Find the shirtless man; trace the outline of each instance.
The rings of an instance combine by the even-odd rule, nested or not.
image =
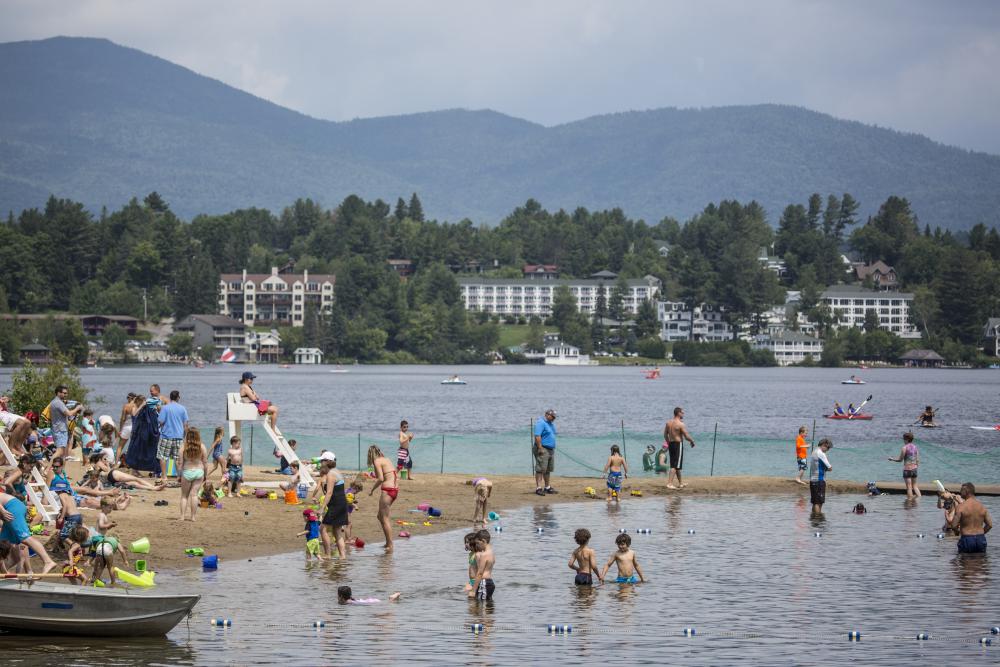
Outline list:
[[[985,534],[991,530],[992,524],[989,512],[978,500],[975,496],[975,488],[972,482],[967,482],[961,485],[960,493],[963,502],[956,508],[954,517],[951,524],[953,529],[959,532],[961,536],[958,543],[958,553],[985,553],[987,546]]]
[[[468,597],[485,601],[491,600],[495,589],[495,584],[492,578],[492,569],[495,564],[495,556],[486,537],[478,534],[472,543],[476,556],[477,570],[471,589],[468,593]]]
[[[399,490],[398,483],[398,471],[376,445],[370,445],[367,459],[369,467],[373,468],[377,480],[370,491],[370,497],[377,489],[381,488],[377,517],[385,536],[385,553],[392,553],[393,547],[390,519],[390,510],[398,495]]]
[[[694,449],[695,445],[683,421],[684,413],[683,408],[675,407],[672,419],[667,422],[664,429],[664,440],[668,445],[670,464],[670,469],[667,479],[667,489],[683,488],[687,486],[681,482],[681,471],[683,463],[683,440],[686,439]],[[671,484],[671,477],[676,477],[677,487]]]

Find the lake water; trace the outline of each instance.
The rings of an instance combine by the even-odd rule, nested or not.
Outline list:
[[[991,556],[957,556],[954,538],[936,539],[942,516],[929,497],[911,505],[896,495],[865,499],[871,513],[860,516],[848,513],[858,496],[834,496],[827,502],[825,519],[811,519],[805,499],[788,497],[674,497],[625,501],[619,509],[600,502],[541,506],[503,513],[503,532],[494,533],[496,595],[493,603],[470,603],[461,591],[467,564],[460,531],[398,541],[396,554],[386,557],[377,547],[354,551],[346,564],[306,565],[299,553],[222,564],[216,572],[159,573],[158,590],[196,591],[204,596],[192,617],[163,640],[62,640],[52,643],[9,636],[2,637],[6,664],[398,664],[593,664],[597,663],[714,665],[725,664],[996,664],[1000,657],[1000,636],[991,648],[977,642],[1000,622],[1000,573]],[[648,583],[631,587],[612,584],[586,589],[575,587],[567,562],[577,527],[588,527],[601,565],[612,552],[620,528],[627,529]],[[336,604],[336,587],[351,584],[356,597],[386,598],[393,590],[404,593],[400,602],[344,607]],[[569,635],[549,635],[548,624],[572,625]],[[232,619],[231,629],[211,627],[214,616]],[[994,517],[1000,514],[1000,502],[986,498]],[[861,642],[847,641],[850,630],[862,632]],[[481,623],[485,632],[476,636],[469,626]],[[326,628],[313,629],[314,620],[324,620]],[[917,641],[917,633],[930,633],[930,640]]]
[[[1000,432],[976,431],[968,426],[1000,423],[1000,372],[991,370],[885,369],[854,371],[869,383],[861,386],[840,385],[852,370],[791,368],[752,369],[666,367],[661,380],[645,380],[639,367],[449,366],[350,366],[347,373],[330,373],[331,367],[213,366],[203,369],[172,366],[128,366],[82,370],[83,379],[104,402],[95,401],[96,414],[111,413],[116,419],[127,391],[147,391],[149,383],[158,382],[165,393],[178,388],[194,422],[208,438],[214,425],[225,425],[225,392],[237,391],[239,374],[248,368],[258,375],[255,385],[260,395],[281,406],[279,425],[286,435],[300,441],[302,456],[316,456],[323,447],[337,452],[343,467],[356,466],[370,442],[379,443],[387,453],[394,451],[399,420],[407,418],[416,437],[412,451],[418,470],[494,474],[531,472],[529,428],[548,406],[558,410],[559,441],[556,474],[587,477],[603,466],[610,443],[624,443],[635,468],[646,445],[662,443],[662,428],[675,406],[682,406],[698,447],[685,453],[685,471],[693,475],[794,475],[793,443],[799,426],[808,425],[814,438],[831,437],[835,445],[831,455],[836,478],[860,481],[900,478],[900,466],[885,459],[899,454],[901,433],[911,426],[927,403],[939,408],[940,429],[917,429],[922,480],[993,482],[1000,480]],[[871,394],[874,398],[864,409],[877,415],[873,421],[832,421],[824,419],[834,401],[859,403]],[[255,464],[275,463],[263,432],[244,428],[245,447],[253,440]],[[442,386],[439,382],[455,373],[469,382],[464,386]],[[9,387],[12,368],[0,368],[0,389]]]

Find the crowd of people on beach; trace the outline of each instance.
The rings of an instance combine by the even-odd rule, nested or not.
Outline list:
[[[129,555],[115,531],[114,512],[127,511],[133,499],[127,490],[159,492],[171,485],[180,488],[180,519],[195,522],[198,508],[215,506],[220,498],[245,494],[243,448],[238,434],[225,441],[223,427],[217,427],[207,448],[175,389],[165,399],[155,383],[146,394],[128,393],[117,422],[108,414],[95,419],[92,409],[68,399],[68,387],[59,386],[41,415],[11,413],[7,397],[0,397],[0,418],[9,450],[2,455],[7,466],[0,493],[0,567],[4,572],[31,573],[30,553],[41,559],[43,575],[59,566],[49,552],[63,557],[62,574],[68,581],[78,584],[116,582],[116,557],[129,568]],[[313,465],[318,478],[303,514],[306,559],[344,559],[352,539],[351,514],[358,508],[358,496],[368,487],[370,497],[378,493],[377,523],[385,538],[385,553],[393,552],[392,508],[400,493],[400,480],[413,479],[413,433],[405,419],[400,422],[395,463],[374,443],[367,450],[367,468],[349,479],[338,467],[335,453],[325,450],[311,462],[297,460],[295,440],[287,440],[288,450],[275,452],[281,473],[288,477],[277,485],[287,494],[302,494],[303,466]],[[486,524],[492,517],[488,507],[495,485],[483,476],[469,480],[474,499],[473,526],[478,529],[464,537],[469,559],[467,594],[474,599],[491,600],[494,593],[493,571],[496,561]],[[944,531],[955,532],[960,553],[983,553],[992,523],[988,510],[976,499],[974,485],[967,481],[956,495],[939,486],[938,505],[945,514]],[[588,530],[575,532],[576,547],[568,561],[579,585],[592,585],[594,578],[603,583],[610,567],[617,567],[617,583],[640,583],[645,580],[627,533],[616,537],[616,549],[603,568],[599,568]],[[684,444],[696,445],[684,421],[684,409],[677,406],[664,426],[662,448],[649,447],[643,459],[644,470],[666,475],[666,490],[683,490]],[[821,515],[826,499],[827,474],[833,470],[829,455],[834,443],[825,437],[810,451],[804,425],[795,437],[796,482],[809,487],[813,514]],[[532,445],[536,494],[542,497],[558,493],[552,484],[557,443],[556,410],[549,409],[534,423]],[[630,467],[616,443],[603,466],[607,503],[619,502]],[[906,432],[899,455],[888,460],[901,463],[908,498],[920,498],[917,473],[921,458],[912,433]],[[255,393],[253,372],[244,372],[240,380],[240,401],[254,405],[260,418],[268,421],[276,434],[279,407]],[[56,531],[45,544],[39,537],[45,532],[44,498],[57,496]],[[70,480],[64,466],[78,448],[86,468],[81,480]],[[98,511],[97,519],[88,527],[80,509]],[[342,603],[359,603],[348,589]],[[921,418],[932,420],[934,412],[929,406]]]

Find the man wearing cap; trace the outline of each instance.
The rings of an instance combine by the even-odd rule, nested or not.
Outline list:
[[[535,464],[536,494],[540,496],[558,493],[550,484],[550,476],[554,469],[554,456],[556,444],[556,428],[554,423],[557,416],[555,410],[549,409],[537,421],[534,428],[534,435],[533,452]]]

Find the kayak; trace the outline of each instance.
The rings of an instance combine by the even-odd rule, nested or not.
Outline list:
[[[933,424],[926,424],[922,423],[918,425],[923,428],[936,428],[940,426],[940,425],[935,423]]]
[[[459,379],[448,379],[440,382],[440,384],[445,385],[466,385],[467,383],[466,381]]]
[[[843,385],[862,385],[866,384],[866,382],[862,380],[842,380],[841,383]]]
[[[850,421],[865,420],[872,420],[875,416],[872,414],[860,413],[850,417],[847,415],[838,415],[832,414],[828,415],[824,415],[824,418],[835,420],[846,420]]]
[[[1000,424],[992,426],[971,426],[971,428],[975,430],[994,431],[1000,431]]]

